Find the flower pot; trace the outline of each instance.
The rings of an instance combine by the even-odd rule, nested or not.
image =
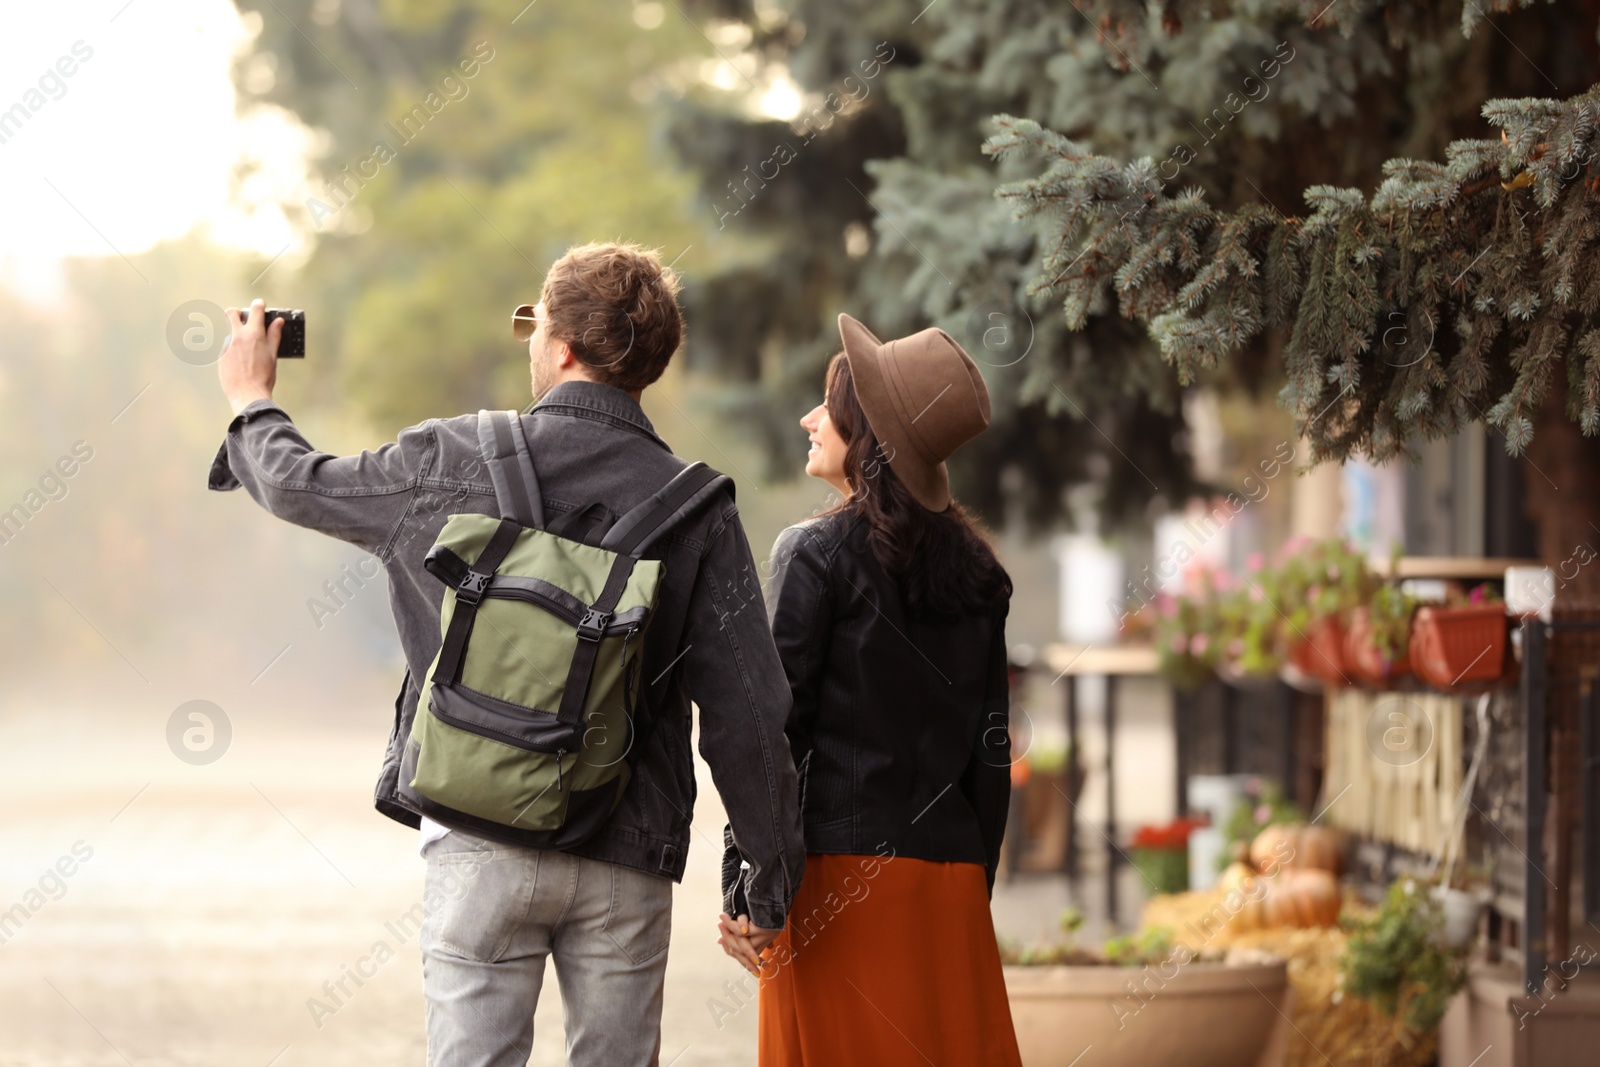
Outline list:
[[[1289,651],[1289,661],[1298,670],[1331,686],[1347,685],[1350,681],[1346,674],[1344,650],[1345,637],[1344,628],[1337,616],[1330,615],[1314,619],[1305,629],[1302,637],[1292,644]]]
[[[1286,962],[1279,960],[1236,964],[1193,961],[1179,964],[1182,955],[1139,969],[1106,965],[1008,967],[1004,969],[1014,1026],[1024,1067],[1067,1067],[1089,1047],[1096,1067],[1276,1067],[1285,1061],[1291,1012]]]
[[[1447,947],[1454,949],[1464,949],[1470,944],[1477,931],[1478,920],[1485,904],[1480,898],[1468,892],[1439,885],[1430,891],[1441,907],[1444,921],[1441,937]]]
[[[1350,625],[1346,633],[1344,649],[1347,669],[1354,679],[1371,688],[1390,688],[1397,680],[1412,674],[1409,650],[1394,660],[1388,659],[1373,640],[1369,611],[1365,608],[1358,608],[1353,612]]]
[[[1480,688],[1500,678],[1504,670],[1507,623],[1503,605],[1495,603],[1480,605],[1446,606],[1427,606],[1417,609],[1411,640],[1412,665],[1419,678],[1435,688],[1446,691]]]
[[[1050,770],[1033,769],[1027,781],[1013,793],[1018,799],[1018,815],[1008,836],[1008,846],[1017,850],[1017,869],[1024,871],[1052,871],[1061,869],[1064,859],[1068,827],[1068,806],[1062,798],[1069,796],[1070,785],[1065,768],[1058,767]]]

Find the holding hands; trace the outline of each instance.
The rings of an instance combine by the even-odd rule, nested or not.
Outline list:
[[[719,936],[717,940],[727,954],[736,960],[751,974],[760,977],[760,967],[772,959],[767,949],[782,931],[762,928],[752,924],[747,915],[740,915],[736,920],[725,913],[720,913],[718,922]]]

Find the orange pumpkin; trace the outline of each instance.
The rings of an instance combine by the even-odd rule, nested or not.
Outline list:
[[[1339,908],[1342,904],[1339,894],[1339,881],[1328,872],[1307,867],[1286,867],[1267,884],[1266,917],[1268,926],[1298,926],[1303,929],[1312,926],[1332,926],[1339,921]]]
[[[1230,891],[1236,889],[1247,889],[1252,880],[1260,878],[1259,874],[1247,862],[1236,861],[1227,866],[1220,876],[1218,884],[1223,890]]]
[[[1312,868],[1285,868],[1268,881],[1267,892],[1263,903],[1265,924],[1269,926],[1307,928],[1337,924],[1342,903],[1336,878],[1331,872]]]
[[[1338,832],[1328,827],[1299,824],[1283,824],[1265,827],[1253,841],[1250,848],[1250,862],[1256,869],[1269,874],[1275,873],[1278,868],[1311,868],[1339,874],[1342,867],[1342,844]]]
[[[1223,906],[1226,913],[1226,921],[1237,930],[1250,930],[1262,928],[1267,925],[1265,905],[1266,880],[1245,862],[1235,862],[1225,869],[1218,883],[1225,893]]]
[[[1223,873],[1218,885],[1226,892],[1224,907],[1229,913],[1228,921],[1237,931],[1271,927],[1292,927],[1305,928],[1334,925],[1338,919],[1342,903],[1336,877],[1330,872],[1314,868],[1285,867],[1270,877],[1259,874],[1246,864],[1232,864]]]

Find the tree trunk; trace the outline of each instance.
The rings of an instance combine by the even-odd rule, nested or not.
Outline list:
[[[1540,560],[1556,572],[1556,595],[1553,617],[1559,620],[1600,619],[1600,456],[1600,440],[1584,437],[1565,412],[1565,389],[1557,387],[1548,391],[1528,454],[1526,515],[1537,524]],[[1556,631],[1549,645],[1548,732],[1548,810],[1545,841],[1528,844],[1548,880],[1546,955],[1551,962],[1568,958],[1574,837],[1579,815],[1579,702],[1581,689],[1592,684],[1600,658],[1600,631]],[[1554,378],[1564,385],[1563,373]]]

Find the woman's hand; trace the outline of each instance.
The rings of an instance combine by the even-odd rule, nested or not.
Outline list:
[[[721,912],[718,923],[719,934],[718,943],[729,956],[735,959],[751,974],[760,977],[760,968],[768,958],[762,954],[782,931],[763,928],[753,925],[746,914],[735,919]]]

